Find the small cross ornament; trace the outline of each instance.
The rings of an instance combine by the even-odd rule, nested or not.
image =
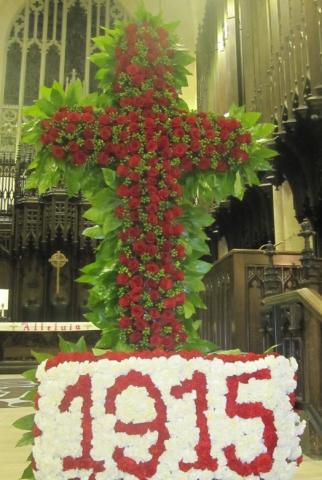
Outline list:
[[[51,265],[55,268],[56,272],[56,295],[59,295],[60,291],[60,270],[65,266],[68,261],[67,257],[60,251],[59,250],[53,254],[48,260]]]

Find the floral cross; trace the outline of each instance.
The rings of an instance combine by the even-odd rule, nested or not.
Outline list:
[[[27,110],[27,114],[36,118],[26,129],[25,140],[39,145],[37,155],[31,166],[30,187],[38,187],[41,192],[63,180],[71,195],[80,189],[92,205],[85,216],[96,224],[84,233],[100,241],[95,262],[85,267],[80,280],[94,285],[90,293],[88,318],[104,331],[99,346],[120,350],[196,348],[207,351],[215,348],[209,342],[201,341],[197,333],[200,322],[192,320],[195,309],[205,307],[198,293],[204,289],[202,278],[212,266],[199,258],[209,252],[203,228],[214,221],[204,206],[232,194],[242,197],[245,185],[259,182],[255,171],[269,167],[267,159],[275,153],[266,147],[263,140],[273,130],[270,124],[255,125],[260,115],[234,108],[235,117],[191,112],[179,97],[181,87],[186,84],[187,66],[192,58],[177,46],[174,25],[164,25],[160,17],[153,17],[141,8],[135,19],[94,40],[101,51],[90,58],[99,66],[97,77],[103,90],[84,99],[80,98],[81,85],[77,82],[71,85],[65,93],[57,82],[49,89],[43,89],[43,97]]]

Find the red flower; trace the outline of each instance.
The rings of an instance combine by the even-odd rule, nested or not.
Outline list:
[[[128,166],[127,168],[125,165],[121,164],[120,166],[119,164],[116,170],[116,172],[119,176],[124,177],[128,176],[129,172]]]
[[[140,73],[140,67],[138,65],[134,64],[130,64],[126,67],[126,71],[130,76],[136,75]]]
[[[252,142],[252,138],[250,133],[244,133],[246,134],[238,135],[235,140],[237,144],[241,144],[244,143],[248,144]]]
[[[246,162],[249,158],[249,157],[248,153],[243,150],[242,150],[237,147],[235,147],[234,149],[233,147],[232,154],[233,158],[238,159],[236,160],[241,160],[242,162]]]
[[[53,145],[51,149],[52,153],[53,156],[57,159],[63,159],[65,156],[65,152],[64,150],[61,146],[57,145]]]
[[[139,155],[134,155],[130,157],[128,161],[128,165],[132,168],[139,166],[141,160]]]
[[[128,197],[130,194],[129,188],[125,185],[124,186],[123,184],[118,186],[116,192],[118,196],[123,197]]]
[[[94,147],[94,145],[92,141],[88,139],[89,140],[85,140],[84,145],[84,147],[85,151],[89,153],[93,151]]]
[[[179,156],[180,157],[184,156],[188,148],[186,144],[182,143],[177,143],[179,144],[175,144],[173,148],[173,152],[175,156]]]
[[[129,342],[132,343],[136,344],[137,343],[141,340],[142,336],[141,332],[137,331],[135,331],[129,335]]]
[[[131,272],[136,272],[139,268],[140,264],[139,263],[136,259],[131,259],[129,260],[128,261],[128,267]]]
[[[135,139],[134,139],[130,141],[128,147],[128,151],[132,153],[139,151],[141,144],[139,140]]]
[[[112,133],[111,128],[106,126],[101,128],[100,127],[99,134],[100,132],[100,136],[103,140],[107,140],[111,137]]]
[[[225,129],[224,129],[220,131],[220,139],[223,141],[227,141],[229,138],[230,134],[229,130]]]
[[[159,271],[159,266],[155,263],[153,262],[149,262],[145,264],[145,269],[147,272],[154,273],[158,273]]]
[[[76,152],[78,151],[80,147],[79,146],[75,141],[72,141],[68,143],[68,148],[70,152]]]
[[[132,322],[130,318],[126,316],[124,316],[119,319],[119,325],[121,329],[126,329],[130,327]]]
[[[160,287],[165,290],[170,290],[173,286],[173,281],[169,278],[168,278],[165,277],[160,280]]]
[[[65,131],[68,133],[74,133],[74,132],[76,129],[77,128],[75,124],[74,123],[70,123],[65,126]]]
[[[131,315],[135,318],[142,318],[144,314],[144,308],[140,305],[136,304],[132,306],[131,311]]]
[[[209,158],[203,157],[200,160],[199,165],[200,169],[205,170],[210,168],[211,164],[211,162]]]
[[[117,284],[122,285],[127,285],[129,281],[129,276],[123,273],[119,273],[116,278],[116,280]]]
[[[216,171],[220,172],[224,172],[228,170],[229,168],[228,164],[223,160],[219,160],[217,164]]]

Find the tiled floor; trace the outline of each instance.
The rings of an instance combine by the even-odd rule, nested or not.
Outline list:
[[[29,447],[24,447],[14,448],[21,435],[22,432],[12,427],[12,424],[16,419],[32,412],[30,407],[23,406],[15,408],[0,408],[0,480],[19,480],[21,474],[25,467],[25,461],[30,452]],[[296,475],[293,480],[322,480],[322,461],[313,460],[309,458],[305,458]],[[6,376],[1,375],[0,379],[9,378],[14,378],[11,376]]]

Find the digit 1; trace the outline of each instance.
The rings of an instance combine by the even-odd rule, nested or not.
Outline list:
[[[207,392],[207,380],[205,375],[201,372],[195,371],[193,374],[192,379],[181,382],[181,385],[173,386],[171,389],[171,394],[176,398],[182,398],[185,393],[196,392],[195,404],[196,410],[196,424],[199,430],[199,440],[195,448],[197,455],[197,460],[192,463],[188,463],[181,460],[179,463],[179,467],[181,471],[186,472],[193,468],[203,470],[217,471],[218,465],[218,460],[211,457],[211,443],[208,428],[207,419],[205,413],[208,408],[208,404],[206,396]]]
[[[108,391],[105,404],[106,413],[116,415],[116,397],[130,386],[136,386],[145,388],[149,396],[154,400],[156,413],[154,420],[145,422],[135,423],[126,423],[118,419],[115,424],[115,432],[122,432],[131,435],[143,435],[149,431],[157,431],[158,435],[156,443],[149,448],[149,452],[152,456],[151,460],[143,462],[137,462],[131,458],[124,455],[124,448],[116,447],[113,453],[113,457],[119,469],[130,474],[135,476],[140,480],[145,480],[153,476],[156,472],[159,458],[165,450],[165,440],[169,439],[169,434],[166,425],[167,415],[167,411],[160,392],[151,379],[149,375],[143,375],[141,372],[132,370],[125,375],[117,377],[114,384]]]
[[[96,480],[96,473],[105,471],[104,461],[97,461],[92,458],[90,453],[92,446],[93,433],[92,430],[92,418],[90,412],[92,404],[91,393],[92,388],[90,375],[81,375],[76,383],[67,387],[65,391],[65,395],[59,406],[60,411],[64,412],[68,410],[73,400],[79,397],[83,399],[82,408],[81,410],[82,414],[81,425],[83,434],[81,443],[82,447],[82,453],[81,457],[75,458],[68,456],[63,459],[63,470],[65,471],[75,469],[93,470],[88,480]]]

